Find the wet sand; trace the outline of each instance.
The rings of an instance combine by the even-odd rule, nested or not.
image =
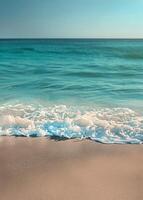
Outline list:
[[[66,141],[54,141],[44,138],[26,138],[0,137],[0,200],[97,200],[143,200],[143,145],[105,145],[89,141],[70,140]]]

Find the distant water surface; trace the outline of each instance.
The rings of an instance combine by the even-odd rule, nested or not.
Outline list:
[[[142,143],[143,139],[143,40],[129,40],[125,39],[121,40],[99,39],[30,39],[18,40],[0,40],[0,135],[35,136],[46,136],[64,138],[89,138],[100,142],[109,143]]]

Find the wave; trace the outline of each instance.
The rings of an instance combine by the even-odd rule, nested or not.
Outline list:
[[[37,47],[38,48],[32,47],[13,47],[15,48],[10,48],[0,49],[0,53],[2,54],[3,53],[15,54],[19,54],[28,53],[26,54],[33,53],[40,53],[38,54],[45,53],[50,53],[50,51],[46,51],[42,50]]]
[[[143,143],[143,116],[128,108],[98,108],[78,107],[62,105],[47,106],[37,105],[32,105],[17,104],[13,105],[2,105],[0,108],[0,136],[14,136],[37,137],[47,137],[63,139],[63,138],[68,139],[76,138],[81,139],[89,139],[100,142],[105,143]]]
[[[143,57],[143,49],[142,51],[138,51],[138,49],[135,53],[135,51],[124,54],[123,57],[127,59],[138,60],[139,59],[140,60],[141,59],[142,61]]]

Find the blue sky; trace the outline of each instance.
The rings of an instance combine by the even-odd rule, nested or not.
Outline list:
[[[68,37],[73,38],[77,37],[88,38],[102,37],[119,38],[143,38],[143,0],[0,0],[0,38],[26,38],[37,37],[35,38],[52,37],[61,38]]]

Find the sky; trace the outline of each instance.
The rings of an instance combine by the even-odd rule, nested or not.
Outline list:
[[[143,38],[143,0],[0,0],[0,38]]]

